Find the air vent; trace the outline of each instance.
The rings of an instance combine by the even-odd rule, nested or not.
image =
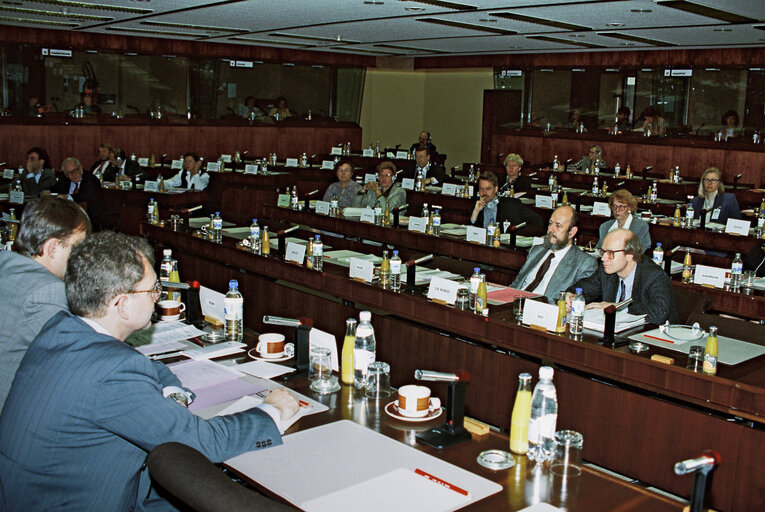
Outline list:
[[[40,25],[49,26],[66,27],[70,28],[79,27],[79,23],[71,23],[55,21],[34,19],[0,16],[0,22],[5,22],[13,24],[25,24]]]
[[[547,36],[527,36],[528,39],[532,39],[549,42],[574,46],[586,48],[606,48],[606,46],[578,41],[573,41]]]
[[[35,0],[35,2],[58,7],[65,7],[86,9],[91,10],[117,12],[136,14],[149,14],[155,12],[151,9],[137,8],[93,3],[67,0]]]
[[[452,2],[437,0],[399,0],[401,1],[405,1],[409,3],[417,3],[424,4],[436,7],[440,7],[444,8],[465,11],[476,10],[479,8],[476,6]]]
[[[121,27],[106,27],[105,30],[109,31],[140,34],[150,35],[173,36],[195,38],[201,37],[201,35],[197,33],[191,33],[172,31],[151,30],[145,29]]]
[[[49,11],[33,9],[0,6],[0,11],[24,14],[44,16],[62,18],[66,18],[72,20],[95,21],[104,22],[114,20],[114,17],[92,15],[60,12],[56,11]]]
[[[160,27],[175,28],[195,30],[198,30],[206,32],[237,33],[242,33],[247,32],[250,30],[233,28],[198,25],[151,21],[143,21],[139,24]]]

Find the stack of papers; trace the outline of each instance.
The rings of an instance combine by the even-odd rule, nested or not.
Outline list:
[[[646,323],[646,315],[632,315],[625,310],[621,310],[616,312],[615,332],[617,333],[642,325]],[[585,311],[583,327],[598,332],[604,332],[605,317],[604,310],[600,309],[590,309]]]

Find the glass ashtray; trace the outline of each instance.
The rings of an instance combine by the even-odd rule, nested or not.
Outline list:
[[[702,338],[705,334],[705,332],[698,323],[695,323],[691,326],[679,324],[670,324],[667,322],[659,327],[660,332],[673,340],[682,341],[693,341]]]

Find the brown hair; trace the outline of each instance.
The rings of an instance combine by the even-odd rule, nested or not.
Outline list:
[[[63,240],[76,232],[82,230],[89,234],[92,228],[91,223],[85,211],[77,203],[60,196],[46,196],[41,198],[30,201],[24,209],[18,234],[15,240],[13,248],[16,252],[32,257],[42,255],[43,245],[49,239],[54,238]]]
[[[636,213],[637,207],[637,202],[633,195],[629,191],[624,189],[617,190],[610,196],[608,202],[609,206],[613,211],[614,203],[618,200],[627,204],[632,214]]]
[[[490,171],[484,171],[480,173],[478,177],[478,181],[483,180],[488,181],[493,184],[494,187],[498,187],[498,180],[497,175]]]

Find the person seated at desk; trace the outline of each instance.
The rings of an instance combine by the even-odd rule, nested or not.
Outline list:
[[[28,202],[24,210],[19,230],[12,251],[0,251],[0,317],[4,326],[0,333],[0,412],[10,390],[15,374],[28,347],[48,320],[58,312],[68,310],[63,280],[67,262],[72,248],[82,241],[91,230],[91,225],[86,213],[79,205],[62,197],[48,196]]]
[[[506,184],[502,187],[503,191],[507,190],[508,191],[512,188],[515,193],[520,192],[528,192],[532,190],[531,178],[523,175],[521,172],[524,161],[520,155],[514,153],[510,153],[504,159],[503,164],[507,174]]]
[[[254,119],[259,117],[263,117],[266,115],[264,111],[256,105],[256,100],[253,96],[249,96],[245,98],[245,99],[243,104],[238,105],[237,110],[237,114],[242,117],[246,119]]]
[[[32,147],[27,151],[25,168],[27,172],[21,182],[22,190],[24,193],[25,198],[35,198],[48,193],[56,185],[56,177],[55,172],[50,166],[50,158],[44,148],[40,147]]]
[[[343,208],[352,206],[354,199],[362,188],[360,184],[356,183],[353,179],[353,167],[348,159],[340,159],[335,163],[334,168],[338,181],[329,185],[323,197],[323,201],[330,202],[335,195],[338,199],[338,207]]]
[[[270,109],[268,113],[269,117],[277,118],[279,120],[283,120],[294,115],[288,107],[286,97],[279,96],[275,102],[275,106]]]
[[[542,244],[532,247],[526,261],[510,287],[546,296],[551,303],[557,300],[561,291],[567,290],[572,284],[593,274],[597,268],[597,262],[572,243],[578,231],[579,215],[573,207],[561,206],[554,210],[549,220],[547,233]]]
[[[694,219],[700,218],[702,209],[706,211],[706,217],[705,222],[713,222],[721,224],[726,224],[729,218],[740,219],[741,215],[739,206],[735,195],[731,193],[725,193],[725,188],[722,181],[722,174],[718,168],[714,167],[709,167],[703,174],[698,189],[698,195],[691,201],[694,208]]]
[[[478,192],[479,198],[476,202],[470,215],[471,224],[484,228],[488,227],[492,220],[501,225],[505,222],[515,225],[525,222],[527,223],[526,229],[543,229],[543,223],[540,216],[523,205],[519,199],[508,197],[498,197],[498,180],[496,175],[489,171],[480,173],[478,180]]]
[[[729,110],[723,114],[721,121],[724,140],[737,137],[741,135],[741,129],[737,128],[739,123],[739,116],[735,110]]]
[[[102,176],[104,181],[115,182],[118,178],[123,179],[132,177],[141,173],[141,167],[136,161],[127,159],[124,151],[118,148],[112,148],[109,157],[110,164]]]
[[[103,143],[98,146],[98,152],[99,160],[92,165],[89,170],[98,177],[102,177],[111,163],[110,156],[114,151],[114,147],[111,144]]]
[[[188,152],[183,155],[183,169],[171,178],[165,181],[166,186],[177,188],[184,188],[188,190],[205,190],[209,183],[210,177],[209,173],[202,169],[202,162],[199,155],[193,152]]]
[[[668,124],[666,120],[661,114],[659,110],[652,106],[648,106],[643,112],[639,118],[640,119],[644,120],[640,128],[637,128],[633,131],[640,132],[646,132],[650,129],[651,134],[655,136],[663,136],[667,134]]]
[[[273,391],[260,406],[239,413],[203,420],[186,409],[193,397],[163,363],[152,361],[124,342],[131,333],[148,328],[161,288],[153,267],[153,248],[142,238],[106,231],[89,236],[71,251],[65,278],[66,294],[71,312],[57,312],[31,344],[17,373],[0,420],[0,500],[8,510],[176,510],[155,491],[149,492],[150,480],[144,463],[150,450],[166,442],[178,442],[194,448],[216,463],[249,451],[282,444],[278,426],[298,411],[298,401],[286,390]]]
[[[79,160],[70,156],[62,162],[62,167],[63,175],[58,180],[52,191],[59,194],[66,195],[72,200],[78,203],[85,203],[87,212],[92,224],[96,229],[101,226],[102,201],[101,192],[102,187],[100,181],[92,173],[83,170]]]
[[[437,154],[436,146],[431,142],[431,136],[430,132],[426,131],[421,131],[418,137],[418,142],[411,145],[410,149],[410,153],[414,152],[418,149],[423,149],[427,150],[430,155],[433,156]]]
[[[581,170],[594,170],[596,163],[601,171],[608,166],[607,165],[603,158],[603,151],[600,145],[594,145],[589,148],[588,154],[583,156],[575,165],[575,168]]]
[[[93,90],[89,89],[84,89],[81,93],[81,102],[74,106],[75,109],[82,108],[85,114],[100,114],[101,110],[99,106],[95,104],[94,95]]]
[[[651,248],[651,239],[648,224],[638,217],[634,215],[637,209],[637,202],[633,195],[628,191],[624,189],[619,189],[610,196],[608,202],[610,208],[614,219],[607,221],[600,225],[599,230],[599,239],[595,248],[600,248],[607,234],[619,228],[628,229],[637,235],[642,245],[645,249]]]
[[[613,134],[614,129],[616,129],[616,134],[622,133],[626,133],[632,130],[632,124],[630,121],[631,110],[627,107],[620,107],[617,111],[616,117],[614,125],[604,127],[607,129]]]
[[[584,132],[588,130],[583,126],[582,111],[580,108],[575,108],[570,111],[567,121],[563,125],[563,129],[572,129],[577,130],[581,124]]]
[[[353,206],[365,208],[373,208],[378,201],[383,209],[387,206],[391,211],[407,203],[406,192],[400,185],[394,182],[394,177],[397,171],[395,165],[390,161],[384,161],[376,166],[379,183],[375,182],[370,182],[366,183],[361,191],[355,196]]]
[[[646,314],[647,323],[662,324],[669,320],[671,324],[679,322],[671,280],[662,269],[651,260],[642,257],[643,249],[638,236],[629,230],[621,228],[611,232],[605,237],[601,250],[603,264],[590,276],[575,283],[567,289],[566,301],[569,308],[576,288],[582,288],[583,295],[587,303],[586,309],[603,309],[612,304],[632,298],[632,302],[628,308],[629,313],[636,315]]]
[[[418,172],[422,171],[423,181],[424,185],[439,185],[448,180],[448,176],[442,166],[431,161],[431,155],[426,148],[417,148],[415,151],[415,161],[402,172],[401,179],[411,178],[416,180]]]

